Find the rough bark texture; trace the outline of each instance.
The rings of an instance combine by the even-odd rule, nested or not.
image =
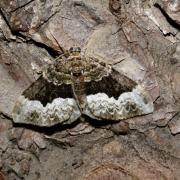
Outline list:
[[[150,180],[154,179],[163,180],[180,179],[180,115],[179,111],[180,103],[180,2],[176,0],[85,0],[12,0],[0,0],[0,7],[0,123],[0,179],[53,180],[65,180],[76,179],[80,180],[133,179]],[[75,45],[81,47],[86,55],[98,58],[112,65],[114,69],[130,78],[137,83],[143,85],[153,98],[155,110],[152,114],[129,119],[115,124],[83,123],[78,122],[64,127],[58,126],[50,128],[39,128],[14,124],[11,120],[11,113],[15,102],[19,95],[35,80],[31,66],[31,62],[41,66],[48,60],[55,58],[61,53],[63,49],[68,49]]]

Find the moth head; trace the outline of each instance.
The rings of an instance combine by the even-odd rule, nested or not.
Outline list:
[[[80,47],[71,47],[69,50],[70,54],[73,55],[79,55],[81,51]]]

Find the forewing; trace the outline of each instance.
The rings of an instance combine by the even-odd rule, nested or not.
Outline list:
[[[148,114],[153,112],[153,104],[152,100],[146,91],[139,85],[127,77],[115,71],[111,71],[113,72],[107,77],[103,77],[99,82],[93,81],[86,85],[87,89],[87,105],[83,112],[85,114],[94,119],[101,120],[110,120],[117,121],[140,115]]]
[[[55,85],[59,85],[57,86],[64,84],[72,84],[71,77],[70,73],[67,72],[67,66],[66,68],[67,63],[64,63],[63,59],[62,61],[59,61],[55,62],[49,66],[44,69],[43,71],[43,75],[44,79],[45,79],[49,82],[54,84]]]
[[[137,85],[135,82],[128,78],[123,75],[119,75],[117,72],[113,71],[111,71],[111,72],[108,76],[104,76],[101,80],[97,81],[92,81],[88,83],[86,83],[86,93],[87,95],[92,94],[103,93],[107,94],[108,97],[114,97],[116,100],[123,92],[127,92],[132,91],[133,88]]]
[[[99,81],[103,79],[102,78],[109,76],[111,72],[111,66],[103,62],[102,62],[95,58],[89,57],[87,57],[87,58],[83,60],[86,61],[86,64],[84,72],[84,78],[85,82],[95,81]]]
[[[42,76],[29,87],[23,93],[18,99],[14,107],[13,112],[13,121],[17,123],[30,124],[40,126],[48,126],[46,127],[52,126],[56,124],[67,124],[71,123],[77,119],[81,116],[81,114],[77,105],[75,101],[72,97],[72,93],[71,88],[70,86],[64,84],[60,86],[57,86],[52,83],[47,82]]]

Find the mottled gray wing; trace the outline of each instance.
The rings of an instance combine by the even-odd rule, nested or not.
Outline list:
[[[72,84],[72,75],[75,73],[81,73],[85,82],[95,81],[99,81],[104,77],[108,77],[111,72],[111,66],[99,61],[99,60],[94,58],[81,56],[77,56],[79,57],[74,57],[71,59],[60,57],[62,58],[58,59],[51,64],[43,70],[43,77],[49,82],[51,82],[56,85],[67,84]]]
[[[98,60],[98,59],[90,57],[82,58],[82,61],[86,63],[84,70],[84,78],[85,82],[96,81],[96,82],[101,81],[104,77],[108,77],[111,74],[112,70],[111,66],[103,62]]]

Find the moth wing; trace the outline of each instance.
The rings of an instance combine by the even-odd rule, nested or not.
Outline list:
[[[17,100],[17,101],[14,107],[12,115],[13,115],[13,121],[17,123],[28,124],[39,126],[47,126],[47,127],[55,125],[60,123],[61,124],[67,124],[71,123],[77,119],[81,116],[81,114],[77,105],[75,101],[72,97],[72,93],[71,88],[67,85],[56,86],[52,83],[47,82],[42,76],[39,79],[29,86]]]
[[[110,75],[101,79],[103,80],[98,81],[94,81],[90,82],[87,86],[87,105],[83,113],[94,119],[101,120],[110,120],[117,121],[140,115],[148,114],[153,112],[153,103],[151,99],[145,90],[139,85],[135,82],[129,78],[118,72],[113,71]]]
[[[83,60],[86,61],[86,67],[87,71],[84,72],[84,76],[85,82],[95,81],[99,81],[102,80],[103,77],[108,77],[111,72],[111,66],[103,62],[98,60],[98,59],[90,57],[88,57]]]
[[[92,95],[87,96],[87,105],[85,111],[84,109],[84,114],[85,114],[94,119],[101,120],[108,120],[117,121],[130,118],[133,117],[147,114],[152,113],[154,109],[153,104],[153,103],[146,93],[141,87],[142,86],[137,86],[130,92],[125,92],[120,95],[118,99],[112,98],[114,97],[109,97],[104,93],[99,93]]]

